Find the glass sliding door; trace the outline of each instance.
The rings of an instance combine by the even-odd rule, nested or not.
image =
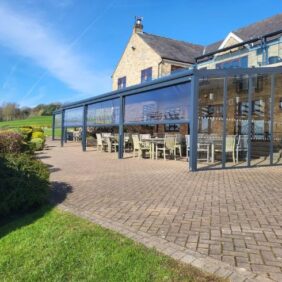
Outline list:
[[[186,161],[186,151],[189,155],[190,145],[190,134],[189,121],[191,117],[191,83],[189,81],[178,84],[142,92],[137,94],[129,95],[125,97],[124,110],[124,127],[125,153],[130,152],[131,147],[134,153],[138,146],[137,141],[138,138],[144,148],[150,148],[150,157],[154,159],[161,158],[176,159]],[[143,157],[149,157],[145,153]],[[129,143],[132,139],[132,145]],[[129,140],[128,144],[125,142]],[[135,140],[136,144],[134,145]]]
[[[228,77],[227,82],[227,92],[226,115],[226,167],[243,166],[247,166],[248,144],[248,134],[249,126],[248,122],[249,106],[248,102],[249,80],[247,75],[242,75],[238,76]]]
[[[252,116],[251,121],[251,165],[253,166],[270,165],[270,152],[271,130],[270,126],[271,116],[271,75],[262,75],[259,74],[252,76],[252,95],[251,112]]]
[[[222,163],[222,159],[223,123],[223,114],[224,78],[210,78],[206,79],[199,79],[199,91],[198,114],[198,137],[197,148],[198,168],[216,168],[221,167]]]
[[[56,114],[55,113],[54,124],[54,139],[59,139],[61,138],[62,120],[62,114],[60,113]]]

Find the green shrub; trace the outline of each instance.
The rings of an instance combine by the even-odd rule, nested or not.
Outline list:
[[[1,131],[0,134],[0,152],[1,154],[14,153],[19,153],[23,151],[23,139],[22,135],[19,134],[11,131]]]
[[[49,181],[48,183],[49,173],[46,165],[39,161],[34,159],[30,155],[24,154],[8,154],[4,157],[0,157],[0,200],[0,216],[6,215],[12,212],[22,212],[41,205],[47,201],[49,189]]]
[[[44,133],[44,130],[40,127],[34,127],[32,131],[33,133],[36,132],[40,132]]]
[[[34,150],[37,151],[41,150],[45,147],[44,146],[45,141],[41,138],[35,138],[31,139],[30,143]]]
[[[27,142],[31,140],[32,132],[33,128],[32,130],[32,127],[21,127],[19,130],[20,134],[22,135],[25,142]]]
[[[35,139],[40,138],[44,140],[45,140],[45,137],[43,132],[41,132],[35,131],[37,132],[33,132],[32,135],[32,139]]]

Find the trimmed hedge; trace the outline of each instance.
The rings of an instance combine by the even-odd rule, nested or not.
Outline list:
[[[32,135],[32,139],[41,138],[43,140],[45,140],[45,137],[43,132],[41,132],[35,131],[37,132],[33,132]]]
[[[31,139],[30,143],[31,143],[34,150],[37,151],[41,150],[45,147],[44,146],[45,141],[41,138],[33,138],[35,139]]]
[[[40,206],[47,201],[49,188],[49,172],[47,166],[27,154],[7,154],[4,156],[0,157],[0,200],[0,215],[6,215],[12,212],[17,212],[26,211],[32,208]]]
[[[21,127],[23,128],[19,128],[19,131],[21,135],[22,135],[25,142],[27,142],[31,140],[32,133],[33,131],[32,127]]]

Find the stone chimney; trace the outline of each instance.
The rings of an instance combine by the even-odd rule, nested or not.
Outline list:
[[[142,33],[143,31],[143,25],[142,20],[143,22],[143,17],[136,16],[135,18],[135,22],[133,32],[136,33]]]

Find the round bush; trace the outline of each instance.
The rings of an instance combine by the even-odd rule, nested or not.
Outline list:
[[[45,143],[43,139],[41,138],[34,138],[32,139],[31,139],[30,143],[31,143],[35,151],[42,150],[44,147],[44,143]]]
[[[33,132],[32,135],[32,139],[40,138],[44,140],[45,138],[45,137],[43,132],[41,132],[35,131],[37,132]]]
[[[9,154],[0,158],[0,200],[0,215],[6,215],[12,212],[17,212],[26,211],[32,208],[40,206],[47,201],[49,192],[49,172],[46,165],[26,154]]]
[[[33,128],[32,130],[32,127],[23,127],[19,129],[20,134],[23,136],[25,142],[27,142],[31,140],[32,132]]]
[[[22,135],[11,131],[2,131],[4,132],[0,132],[0,153],[4,154],[9,153],[20,153],[23,149],[23,139]]]

